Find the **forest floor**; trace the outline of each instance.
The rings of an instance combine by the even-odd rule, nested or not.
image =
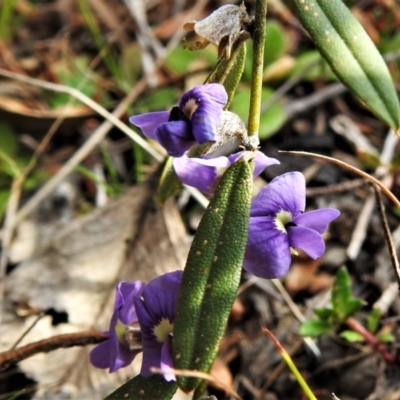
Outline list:
[[[152,154],[131,136],[142,134],[127,122],[129,115],[172,108],[185,90],[202,83],[217,60],[217,49],[212,45],[198,52],[182,48],[183,23],[201,19],[226,2],[199,0],[106,1],[16,0],[0,4],[0,208],[2,249],[0,263],[1,297],[0,352],[58,335],[94,330],[107,331],[113,303],[115,283],[123,279],[146,281],[162,273],[182,268],[203,207],[185,191],[161,207],[155,199],[157,179],[164,154],[152,141],[149,147]],[[400,247],[399,210],[383,195],[381,204],[367,180],[339,165],[312,157],[301,157],[279,151],[303,151],[333,157],[375,176],[398,197],[400,193],[400,148],[396,135],[374,116],[339,83],[328,66],[324,63],[287,2],[273,1],[269,3],[261,128],[261,151],[280,160],[280,164],[267,168],[254,185],[259,188],[281,173],[300,170],[307,179],[307,210],[325,207],[335,207],[342,213],[326,234],[325,256],[314,261],[304,255],[294,257],[290,272],[280,280],[262,280],[245,272],[212,373],[245,400],[294,400],[307,398],[270,339],[261,330],[266,326],[280,341],[319,400],[331,399],[333,393],[342,400],[400,400],[400,303],[398,287],[379,210],[382,206],[396,248]],[[140,361],[114,374],[94,369],[88,362],[89,345],[36,354],[0,370],[0,399],[9,399],[16,392],[19,399],[102,399],[139,370]],[[400,87],[400,16],[396,0],[357,0],[346,2],[384,56],[398,91]],[[354,334],[354,326],[342,323],[315,339],[300,336],[300,323],[315,318],[314,309],[330,307],[332,290],[338,270],[345,265],[350,275],[352,295],[366,302],[352,318],[381,344],[375,346]],[[242,80],[230,109],[247,120],[251,64],[249,55]],[[220,400],[235,398],[210,384],[208,391]],[[254,10],[254,0],[245,1],[250,16]],[[380,309],[373,322],[372,310]]]

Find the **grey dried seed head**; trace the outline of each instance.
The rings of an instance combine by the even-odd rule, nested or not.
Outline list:
[[[236,149],[241,148],[248,150],[254,150],[258,148],[259,140],[257,136],[253,136],[249,137],[247,133],[247,129],[245,124],[237,114],[229,111],[223,111],[220,118],[220,122],[217,133],[220,138],[218,142],[214,144],[208,149],[207,154],[213,157],[230,154]]]
[[[244,29],[252,22],[246,11],[244,3],[239,6],[233,5],[226,5],[219,8],[207,17],[200,21],[190,21],[184,24],[184,29],[190,32],[184,39],[184,46],[192,50],[204,49],[210,42],[218,47],[218,54],[220,58],[225,51],[226,58],[230,58],[231,50],[234,43],[244,31]]]

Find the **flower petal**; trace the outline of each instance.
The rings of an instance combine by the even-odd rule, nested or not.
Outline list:
[[[248,239],[243,267],[248,271],[259,277],[267,279],[271,279],[279,277],[285,274],[290,267],[291,259],[288,236],[276,228],[273,218],[269,217],[250,217]]]
[[[179,178],[184,184],[195,187],[203,192],[207,194],[211,194],[212,190],[211,186],[218,176],[217,170],[214,166],[204,165],[204,161],[211,161],[216,160],[205,160],[194,158],[189,158],[185,155],[179,158],[175,158],[173,161],[173,165],[176,173]]]
[[[291,247],[300,249],[312,258],[314,259],[318,258],[322,256],[325,250],[325,243],[321,235],[316,231],[312,229],[306,227],[298,226],[293,226],[289,228],[289,242]]]
[[[273,216],[281,210],[290,211],[293,217],[304,211],[305,205],[305,180],[303,175],[299,172],[289,172],[275,178],[265,187],[261,191],[253,200],[251,208],[251,216]]]
[[[175,317],[178,294],[183,271],[176,271],[159,276],[148,283],[144,289],[141,297],[136,297],[134,300],[135,308],[137,313],[142,335],[143,355],[143,360],[141,372],[142,376],[147,376],[151,375],[150,368],[153,366],[160,367],[161,363],[161,351],[163,342],[158,341],[154,333],[154,329],[162,319],[167,319],[172,323]]]
[[[280,164],[280,163],[277,159],[268,157],[263,153],[261,151],[257,151],[255,155],[255,165],[253,175],[255,177],[259,176],[264,170],[266,168],[269,166],[276,164]]]
[[[197,143],[203,144],[209,141],[213,141],[217,140],[217,131],[220,121],[220,117],[227,100],[227,94],[223,85],[215,83],[200,85],[196,86],[191,90],[185,93],[180,100],[179,105],[180,108],[191,121],[193,135]]]
[[[159,322],[161,318],[168,318],[172,323],[175,317],[177,299],[183,271],[178,270],[173,272],[162,275],[157,277],[148,283],[144,289],[142,295],[143,301],[152,318],[151,324],[152,328]],[[140,325],[142,326],[142,320],[139,318]]]
[[[98,368],[104,369],[110,367],[110,347],[112,347],[110,341],[110,339],[107,340],[99,344],[94,348],[91,351],[89,355],[90,360],[91,364]]]
[[[190,123],[186,121],[170,121],[160,125],[156,128],[155,133],[155,139],[166,149],[168,154],[174,157],[181,157],[195,142],[190,127]]]
[[[166,122],[168,122],[170,113],[167,111],[162,111],[158,112],[153,112],[132,116],[129,119],[130,123],[140,128],[145,136],[152,139],[156,139],[155,136],[155,129],[160,125]]]
[[[163,344],[161,352],[161,368],[168,371],[168,370],[173,368],[172,354],[172,350],[171,341],[168,341]],[[175,374],[174,374],[171,369],[171,372],[165,373],[163,375],[165,380],[167,381],[176,380]]]
[[[125,367],[131,363],[135,357],[140,351],[131,350],[126,346],[118,341],[117,337],[111,334],[109,339],[99,344],[94,348],[90,352],[89,356],[91,364],[98,368],[103,368],[101,369],[109,368],[109,372],[111,373],[123,367]]]
[[[140,295],[146,285],[146,284],[140,281],[137,281],[133,283],[122,281],[117,286],[115,306],[115,310],[118,310],[118,318],[124,325],[128,325],[133,322],[137,321],[137,317],[133,302],[133,297]]]
[[[299,226],[307,227],[316,231],[321,234],[326,231],[329,223],[335,219],[340,215],[340,211],[336,209],[330,208],[325,208],[323,209],[315,210],[297,215],[293,220],[294,223]]]

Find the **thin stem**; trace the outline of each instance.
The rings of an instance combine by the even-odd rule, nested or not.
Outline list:
[[[98,344],[109,338],[102,333],[97,331],[86,331],[84,332],[71,333],[58,335],[29,344],[16,349],[11,350],[0,353],[0,370],[6,368],[10,365],[28,358],[38,353],[46,353],[61,348],[67,348],[77,346],[85,346],[91,344]]]
[[[385,210],[380,191],[375,184],[373,186],[375,193],[378,209],[382,224],[391,260],[394,271],[400,289],[400,267],[396,251],[396,247],[393,240],[390,230],[388,222],[386,217]]]
[[[283,347],[279,341],[271,331],[266,328],[262,328],[263,333],[271,339],[289,368],[294,376],[301,387],[304,393],[308,398],[310,400],[317,400],[314,394],[304,379],[294,363],[290,356]]]
[[[381,354],[385,361],[389,364],[395,364],[396,360],[394,356],[387,351],[383,343],[382,343],[370,332],[360,324],[357,320],[350,316],[346,321],[347,325],[356,332],[362,335],[367,343],[369,344]]]
[[[255,8],[255,26],[253,34],[253,54],[252,75],[249,113],[248,124],[248,135],[250,136],[254,135],[257,136],[259,132],[260,118],[261,101],[264,54],[265,32],[267,8],[267,0],[257,0]]]
[[[330,157],[308,152],[298,151],[278,151],[281,153],[305,157],[311,157],[329,162],[335,164],[364,178],[379,187],[382,192],[389,198],[396,207],[400,208],[400,202],[392,192],[381,182],[377,179],[371,175],[343,161]]]

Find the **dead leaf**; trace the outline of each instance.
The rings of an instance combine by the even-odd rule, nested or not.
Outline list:
[[[108,205],[70,223],[59,231],[34,257],[21,263],[7,278],[7,313],[0,328],[1,341],[0,351],[8,349],[35,317],[20,320],[13,312],[13,304],[25,301],[43,310],[53,309],[68,314],[68,322],[52,326],[50,317],[43,318],[22,341],[22,345],[58,334],[96,328],[103,331],[107,330],[113,306],[115,283],[121,280],[140,280],[147,281],[160,274],[183,268],[189,242],[179,215],[171,201],[162,209],[154,200],[154,189],[149,185],[142,185],[134,188]],[[40,384],[34,399],[55,398],[68,394],[70,399],[103,398],[128,378],[139,372],[137,368],[128,367],[111,376],[107,371],[94,369],[88,362],[88,348],[70,348],[37,355],[20,363],[22,370]]]

